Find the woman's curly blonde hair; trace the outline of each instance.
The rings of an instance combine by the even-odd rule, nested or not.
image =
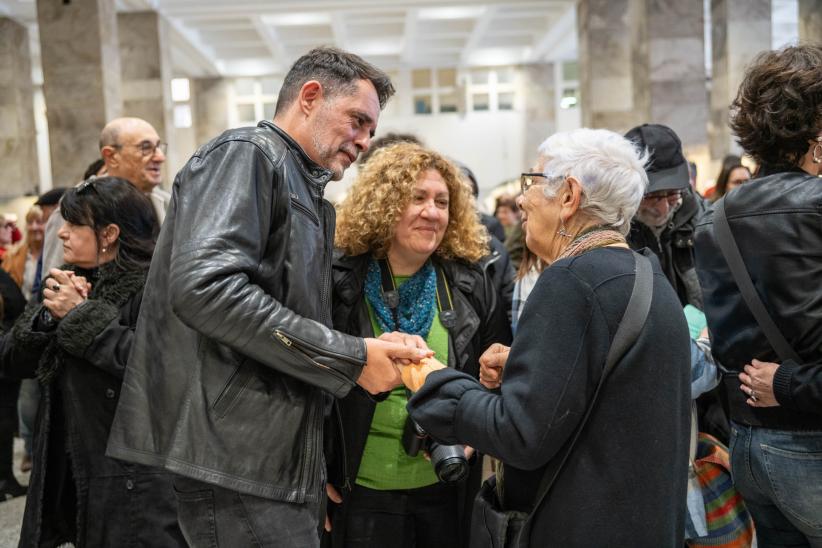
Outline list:
[[[411,202],[413,190],[425,171],[433,168],[441,175],[449,191],[449,222],[442,241],[434,254],[449,259],[459,258],[474,263],[488,253],[488,237],[486,229],[480,224],[472,193],[456,166],[439,154],[415,144],[403,142],[388,146],[376,152],[362,168],[348,195],[338,209],[335,245],[348,255],[354,256],[369,252],[378,258],[384,258],[395,233],[396,225],[404,210]]]

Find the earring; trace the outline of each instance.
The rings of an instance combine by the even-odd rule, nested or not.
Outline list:
[[[565,226],[563,221],[561,219],[560,221],[561,225],[560,229],[557,233],[558,235],[569,238],[572,237],[572,234],[568,233]]]
[[[106,253],[107,249],[107,247],[102,247],[102,253]]]
[[[817,143],[812,150],[812,159],[813,163],[818,164],[822,164],[822,136],[816,138]],[[817,177],[822,178],[822,171],[818,171]]]

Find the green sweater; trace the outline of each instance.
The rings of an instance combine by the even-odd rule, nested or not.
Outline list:
[[[387,399],[377,404],[375,410],[356,480],[356,484],[375,490],[389,490],[412,489],[431,485],[438,482],[432,464],[426,460],[421,452],[415,457],[410,457],[403,448],[402,436],[408,415],[406,409],[407,399],[405,386],[401,386],[394,389]],[[426,342],[435,353],[435,357],[444,364],[448,362],[448,332],[442,325],[436,313]],[[372,308],[368,305],[369,313],[375,336],[383,334],[376,320]],[[408,277],[395,276],[395,284],[398,286],[407,281]]]

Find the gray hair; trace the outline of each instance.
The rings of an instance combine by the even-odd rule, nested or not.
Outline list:
[[[544,174],[551,180],[541,187],[546,197],[553,199],[565,177],[572,176],[581,183],[583,193],[580,209],[624,234],[628,233],[631,221],[639,206],[648,184],[648,180],[644,167],[648,159],[648,152],[638,149],[636,145],[622,136],[609,130],[583,128],[572,131],[557,133],[545,140],[539,147],[539,152],[544,164]]]

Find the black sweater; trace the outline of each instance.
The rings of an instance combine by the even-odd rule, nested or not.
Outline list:
[[[463,442],[504,461],[505,509],[529,510],[545,466],[554,463],[585,412],[600,377],[609,346],[627,304],[633,284],[634,261],[627,249],[597,249],[576,258],[560,260],[542,274],[527,302],[506,366],[501,394],[490,393],[471,377],[449,369],[433,373],[408,405],[413,418],[430,433],[448,443]],[[537,514],[531,536],[531,546],[679,547],[683,545],[689,428],[689,334],[678,298],[654,259],[654,295],[648,319],[636,343],[615,368],[601,392],[596,407],[578,441],[572,455]]]

